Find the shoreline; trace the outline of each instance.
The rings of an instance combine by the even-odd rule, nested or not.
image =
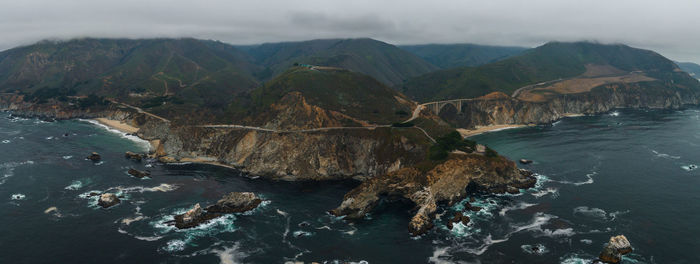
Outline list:
[[[486,133],[491,132],[501,131],[503,130],[519,128],[527,127],[527,125],[490,125],[488,126],[482,126],[478,127],[475,129],[471,129],[457,128],[456,130],[461,134],[463,138],[466,138]]]
[[[140,143],[144,144],[148,144],[147,150],[148,152],[157,151],[159,144],[159,140],[149,140],[139,137],[137,134],[140,128],[132,126],[120,121],[106,118],[96,118],[84,120],[90,123],[98,125],[103,127],[107,129],[120,134],[124,137],[130,140]]]

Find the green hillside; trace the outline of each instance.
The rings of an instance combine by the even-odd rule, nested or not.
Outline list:
[[[367,75],[345,70],[329,69],[321,70],[298,66],[289,69],[264,85],[250,92],[249,97],[240,97],[229,109],[232,117],[239,119],[262,116],[271,110],[273,104],[280,104],[284,97],[294,92],[300,93],[308,104],[320,107],[326,110],[336,111],[356,119],[375,124],[389,124],[406,120],[410,115],[414,105],[407,97]],[[257,123],[263,122],[258,120]]]
[[[409,96],[420,101],[460,98],[472,98],[480,96],[496,91],[512,94],[515,90],[523,86],[559,79],[564,79],[582,75],[586,70],[586,65],[597,65],[610,66],[618,70],[626,72],[640,71],[650,77],[658,79],[662,82],[673,82],[678,85],[697,86],[696,82],[683,72],[677,71],[677,67],[673,62],[654,52],[630,47],[625,45],[607,45],[584,42],[570,43],[552,42],[531,50],[526,51],[521,55],[477,67],[467,67],[443,70],[423,75],[409,80],[397,88]]]
[[[439,69],[413,54],[386,43],[371,39],[364,38],[360,39],[326,39],[297,42],[271,43],[253,46],[239,47],[248,52],[258,64],[267,68],[267,72],[260,77],[271,78],[283,72],[295,63],[339,67],[369,75],[383,83],[390,86],[402,83],[406,79]]]
[[[477,66],[498,61],[504,59],[520,54],[528,49],[521,47],[513,47],[491,46],[471,44],[427,44],[425,45],[412,45],[398,46],[402,49],[412,53],[441,68],[446,69],[458,67]]]
[[[80,39],[62,42],[41,42],[33,45],[12,49],[0,53],[0,91],[7,92],[18,91],[31,95],[57,96],[64,95],[87,95],[92,94],[116,99],[142,107],[167,116],[176,116],[187,109],[204,107],[213,114],[230,103],[233,97],[240,93],[255,88],[258,84],[253,74],[261,68],[251,63],[247,54],[236,51],[225,44],[211,43],[193,39],[150,39],[138,40],[116,39]]]

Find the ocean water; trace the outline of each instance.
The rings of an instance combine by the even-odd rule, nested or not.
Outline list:
[[[454,212],[463,210],[464,202],[440,208],[435,228],[424,236],[411,238],[406,229],[413,205],[384,201],[364,221],[348,223],[326,213],[341,202],[343,194],[359,184],[353,181],[291,183],[270,181],[228,169],[194,164],[164,165],[147,161],[137,163],[123,158],[124,151],[147,151],[144,143],[84,121],[43,122],[35,119],[9,118],[9,113],[0,113],[0,263],[280,263],[286,261],[380,263],[587,263],[596,256],[611,235],[625,234],[636,251],[624,258],[624,263],[700,263],[700,212],[700,110],[690,109],[682,111],[638,110],[620,110],[603,115],[563,119],[552,125],[500,131],[473,137],[512,159],[531,158],[535,163],[521,166],[538,173],[538,187],[513,195],[473,195],[485,210],[468,213],[472,220],[467,226],[458,224],[450,231],[444,225]],[[194,229],[176,230],[163,223],[197,203],[211,204],[230,191],[254,191],[267,200],[263,205],[251,212],[226,216]],[[86,193],[106,190],[123,195],[122,203],[109,209],[100,209]],[[152,172],[152,178],[138,179],[125,173],[131,167]],[[103,162],[94,163],[83,158],[93,151],[100,152]]]

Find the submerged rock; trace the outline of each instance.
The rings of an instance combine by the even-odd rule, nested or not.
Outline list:
[[[91,155],[90,155],[86,157],[87,159],[92,161],[97,162],[101,160],[101,156],[96,152],[92,152]]]
[[[102,194],[101,194],[98,201],[98,205],[102,206],[103,208],[107,208],[115,205],[121,202],[120,201],[120,200],[115,194],[111,193],[104,193]]]
[[[468,218],[470,217],[465,215],[461,212],[457,212],[453,217],[447,224],[447,226],[450,230],[451,229],[453,228],[453,224],[461,222],[462,224],[466,226],[470,221],[472,219]]]
[[[137,153],[131,152],[132,151],[128,151],[126,152],[125,153],[125,158],[130,159],[136,161],[141,161],[145,156],[145,155]]]
[[[226,195],[215,204],[207,207],[207,212],[214,213],[237,213],[249,211],[255,208],[263,201],[252,192],[232,192]]]
[[[606,263],[618,263],[622,260],[622,255],[632,252],[632,248],[630,243],[624,235],[617,236],[611,237],[609,241],[605,246],[600,254],[599,259]]]
[[[150,176],[150,172],[146,171],[140,171],[132,168],[128,170],[128,174],[132,175],[133,176],[138,178],[142,178]]]
[[[534,161],[525,159],[521,159],[518,161],[522,164],[529,164],[534,163],[532,162]]]

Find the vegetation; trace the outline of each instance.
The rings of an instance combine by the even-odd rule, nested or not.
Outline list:
[[[504,59],[521,54],[527,48],[517,47],[488,46],[471,44],[429,44],[427,45],[416,45],[398,46],[402,49],[412,53],[441,68],[446,69],[458,67],[477,66],[498,61]]]
[[[361,38],[363,39],[327,39],[298,42],[271,43],[252,46],[239,46],[240,49],[248,53],[258,65],[271,69],[271,74],[266,75],[272,77],[285,72],[289,67],[303,64],[338,67],[368,75],[387,85],[393,86],[401,83],[406,79],[436,70],[437,68],[419,57],[389,44],[371,39]]]
[[[476,148],[476,142],[468,139],[464,139],[456,130],[444,136],[440,137],[436,139],[436,143],[431,146],[428,153],[429,159],[436,161],[443,160],[447,158],[450,152],[457,150],[463,151],[467,153],[472,153]]]
[[[444,99],[467,98],[473,98],[497,91],[511,94],[517,89],[524,86],[564,78],[568,78],[580,75],[586,71],[586,64],[609,65],[626,72],[638,71],[653,72],[671,72],[677,67],[674,63],[658,54],[651,51],[632,48],[624,45],[605,45],[585,42],[571,43],[565,43],[553,42],[525,52],[521,55],[477,67],[465,67],[438,71],[410,79],[400,87],[404,93],[420,101],[428,101]]]

